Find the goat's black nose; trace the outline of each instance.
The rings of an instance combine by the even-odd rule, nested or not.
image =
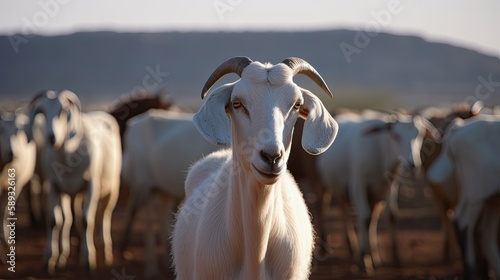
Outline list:
[[[260,153],[261,156],[264,161],[268,161],[270,163],[274,164],[278,162],[281,158],[282,157],[282,153],[281,151],[277,153],[273,154],[267,153],[263,150],[261,150]]]
[[[411,162],[408,162],[406,167],[408,172],[410,173],[414,171],[415,169],[415,163],[413,161],[409,161]]]
[[[413,161],[410,162],[405,163],[407,164],[403,164],[403,169],[402,167],[400,176],[401,174],[404,177],[408,177],[412,175],[415,170],[415,165]]]
[[[415,170],[415,163],[414,162],[410,162],[409,164],[409,168],[411,171]]]
[[[55,135],[52,133],[53,134],[49,134],[48,139],[51,145],[53,145],[55,142]]]

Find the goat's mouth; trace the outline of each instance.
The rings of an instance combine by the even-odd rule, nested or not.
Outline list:
[[[278,178],[282,173],[282,169],[276,170],[266,170],[264,171],[258,168],[253,164],[252,163],[252,167],[257,173],[257,174],[265,180],[274,181],[276,181]]]

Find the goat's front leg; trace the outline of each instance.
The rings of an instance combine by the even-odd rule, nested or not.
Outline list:
[[[460,246],[461,246],[464,266],[464,279],[475,279],[477,272],[475,246],[475,232],[476,226],[481,210],[480,203],[476,202],[472,203],[465,203],[461,201],[458,206],[453,220],[456,228]]]
[[[164,267],[171,267],[170,260],[170,250],[171,252],[170,243],[170,234],[172,233],[174,217],[174,214],[176,211],[180,202],[179,200],[173,197],[168,195],[162,194],[162,198],[161,202],[163,206],[161,209],[161,213],[164,213],[165,217],[160,219],[161,225],[161,231],[160,246],[162,254],[162,262],[164,265]]]
[[[44,258],[43,262],[44,266],[48,273],[52,274],[55,273],[55,268],[59,258],[59,240],[63,219],[60,197],[54,186],[50,185],[49,187],[47,205],[47,214],[48,214],[46,222],[47,232],[47,240]]]
[[[354,179],[349,187],[349,194],[352,199],[352,203],[355,209],[358,216],[359,241],[360,251],[358,262],[361,271],[365,271],[369,273],[373,273],[373,260],[371,254],[370,238],[369,233],[370,224],[372,216],[372,210],[369,203],[368,198],[366,185],[357,178]]]
[[[125,221],[124,236],[121,242],[119,249],[121,253],[122,257],[125,257],[125,250],[129,241],[133,223],[140,206],[144,203],[140,200],[141,196],[137,194],[134,190],[130,189],[129,196],[125,211]]]
[[[500,213],[497,205],[491,203],[487,203],[484,208],[482,213],[482,217],[478,226],[480,235],[479,238],[482,251],[488,263],[488,267],[494,271],[495,277],[494,279],[500,279],[500,256],[498,243],[499,233]]]
[[[117,202],[119,193],[118,191],[115,192],[111,192],[107,198],[107,202],[105,206],[103,211],[102,224],[102,230],[101,232],[104,245],[104,249],[105,265],[108,266],[113,266],[113,245],[111,233],[112,214]]]
[[[96,253],[94,241],[94,236],[95,220],[97,208],[99,200],[99,188],[100,186],[96,179],[92,179],[92,182],[87,183],[87,187],[86,189],[83,210],[82,222],[83,226],[81,242],[81,257],[80,262],[81,266],[88,270],[92,270],[92,271],[96,269]]]
[[[145,260],[145,279],[151,279],[158,278],[160,274],[158,267],[158,259],[156,247],[157,247],[157,238],[156,229],[155,225],[158,221],[155,209],[156,203],[155,196],[151,193],[148,198],[147,208],[146,223],[147,223],[145,235],[145,242],[146,244],[144,262]]]
[[[63,222],[62,229],[60,237],[60,246],[61,250],[57,265],[58,265],[58,268],[65,268],[70,252],[70,233],[71,227],[73,223],[73,216],[71,210],[71,197],[67,194],[60,194],[60,200],[61,210],[63,217]]]
[[[378,238],[378,230],[377,230],[380,217],[383,211],[386,207],[386,201],[380,201],[376,203],[372,210],[372,215],[369,227],[369,237],[371,252],[373,263],[375,267],[380,267],[382,263],[379,249]],[[394,237],[393,232],[393,228],[391,228],[391,238]],[[395,246],[395,239],[392,245]]]
[[[355,231],[355,227],[352,219],[350,215],[350,206],[347,200],[341,200],[340,203],[341,217],[344,224],[345,232],[344,231],[345,236],[344,240],[346,242],[351,259],[355,261],[360,258],[359,254],[360,250],[359,247],[358,238]]]

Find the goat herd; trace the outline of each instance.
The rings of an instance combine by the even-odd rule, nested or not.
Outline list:
[[[203,104],[196,114],[177,112],[154,96],[145,96],[117,106],[112,113],[99,112],[83,113],[78,96],[70,91],[43,91],[33,97],[29,105],[13,114],[3,113],[0,122],[1,213],[3,237],[0,242],[2,269],[12,266],[11,250],[13,235],[8,224],[15,212],[14,203],[25,186],[28,193],[41,193],[31,196],[31,205],[44,204],[32,216],[43,214],[48,230],[43,266],[50,273],[64,268],[70,253],[70,233],[73,223],[80,235],[79,262],[85,270],[94,271],[98,265],[94,235],[100,236],[104,245],[104,264],[113,265],[113,252],[111,219],[119,194],[125,190],[129,193],[122,250],[126,247],[136,215],[141,206],[147,206],[145,249],[145,278],[160,276],[157,247],[170,259],[178,279],[308,279],[314,251],[329,251],[324,215],[334,197],[341,211],[347,244],[359,269],[371,274],[381,263],[377,240],[377,223],[382,212],[387,205],[391,216],[389,227],[394,264],[399,262],[394,223],[397,212],[398,178],[425,181],[430,187],[443,220],[445,231],[444,251],[446,256],[455,233],[461,249],[465,279],[500,279],[499,231],[500,209],[500,117],[481,108],[481,104],[455,106],[448,108],[427,108],[413,112],[342,112],[332,117],[317,96],[293,82],[293,75],[304,74],[330,96],[331,92],[319,73],[303,59],[291,57],[275,65],[253,61],[245,57],[234,57],[221,64],[210,76],[202,91]],[[241,79],[210,91],[217,80],[230,73],[236,73]],[[159,245],[153,227],[158,220],[162,231]],[[43,190],[34,192],[34,179],[38,178]],[[354,222],[350,214],[351,207],[357,215]],[[152,201],[161,200],[159,206]]]

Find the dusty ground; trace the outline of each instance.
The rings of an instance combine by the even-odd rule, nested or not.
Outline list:
[[[446,264],[440,263],[442,243],[442,236],[438,219],[428,193],[423,188],[407,187],[401,190],[400,205],[402,209],[397,225],[398,231],[398,243],[402,264],[399,268],[391,266],[391,255],[387,249],[389,240],[382,223],[379,230],[380,243],[383,266],[375,271],[373,275],[369,275],[357,272],[355,265],[349,261],[348,252],[343,240],[342,229],[338,220],[337,212],[333,209],[328,216],[328,222],[331,232],[329,239],[330,246],[334,249],[331,255],[326,261],[315,261],[313,265],[313,273],[310,279],[419,279],[461,279],[460,275],[461,269],[457,247],[452,262]],[[59,272],[52,278],[42,271],[41,260],[45,244],[45,230],[41,228],[29,228],[27,220],[27,211],[22,199],[17,211],[18,223],[16,234],[16,273],[7,271],[7,265],[0,265],[0,278],[43,279],[83,279],[130,280],[143,278],[143,265],[142,260],[144,253],[143,247],[144,219],[139,219],[135,225],[131,243],[129,247],[128,260],[119,257],[117,251],[114,268],[104,268],[100,267],[94,275],[86,275],[78,268],[77,246],[74,244],[67,269]],[[113,236],[116,246],[123,237],[123,219],[124,205],[119,203],[113,218]],[[169,280],[172,275],[170,269],[165,265],[161,268]],[[73,244],[78,242],[77,238],[73,238]],[[144,213],[140,212],[139,217],[144,217]]]

